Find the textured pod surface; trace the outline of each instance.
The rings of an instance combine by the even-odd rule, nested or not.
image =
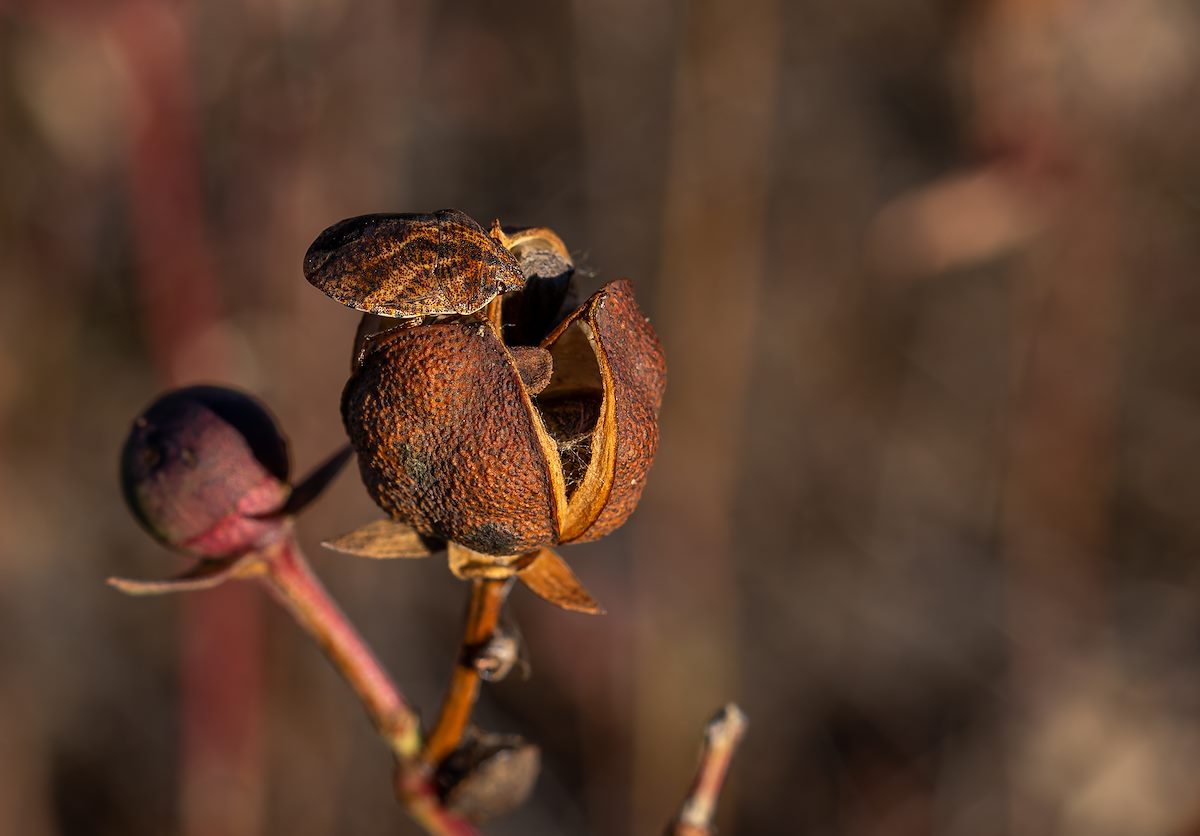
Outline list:
[[[346,219],[324,230],[311,245],[304,258],[305,279],[336,301],[361,311],[391,317],[409,317],[442,314],[468,314],[480,309],[499,293],[522,286],[525,280],[516,258],[464,213],[451,209],[429,214],[373,214]]]
[[[395,331],[378,338],[349,382],[343,395],[343,418],[352,443],[358,453],[363,481],[376,503],[395,518],[411,524],[419,533],[457,542],[486,554],[512,554],[555,542],[554,498],[549,468],[527,395],[511,357],[490,328],[480,323],[454,321]]]
[[[595,540],[613,531],[628,519],[640,499],[658,444],[658,416],[665,387],[666,373],[665,359],[656,334],[635,300],[631,282],[623,279],[608,283],[562,324],[544,343],[550,350],[574,328],[586,323],[590,333],[589,341],[599,360],[605,405],[601,415],[611,409],[609,427],[598,426],[595,433],[611,432],[616,452],[611,461],[611,487],[598,513],[582,533],[563,542]],[[594,450],[602,439],[596,438],[591,444]]]
[[[201,386],[177,390],[161,397],[136,419],[121,454],[121,478],[123,490],[131,510],[148,531],[167,545],[205,557],[229,556],[255,547],[278,530],[279,521],[258,518],[280,507],[289,495],[287,446],[268,411],[251,397],[229,389]]]

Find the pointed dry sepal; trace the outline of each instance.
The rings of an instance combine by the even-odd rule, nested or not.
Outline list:
[[[186,571],[172,578],[157,580],[141,580],[116,577],[107,578],[107,583],[123,593],[134,596],[145,596],[211,589],[226,581],[236,577],[242,577],[253,573],[257,558],[254,554],[239,558],[223,559],[203,559]]]
[[[552,549],[545,548],[526,556],[527,560],[517,573],[518,579],[537,595],[548,602],[567,610],[596,615],[604,614],[605,610],[586,590],[565,561]]]
[[[436,542],[422,536],[410,526],[388,518],[372,522],[330,540],[321,542],[323,547],[354,556],[376,559],[409,558],[424,558],[441,549]]]
[[[564,560],[553,549],[544,548],[524,554],[510,555],[493,555],[474,551],[452,541],[448,546],[448,562],[451,573],[463,580],[485,579],[500,580],[516,577],[539,597],[564,609],[589,614],[604,614],[604,610],[589,594]]]
[[[273,516],[282,517],[296,515],[321,495],[353,455],[353,448],[346,445],[327,459],[293,487],[285,505],[265,517]]]

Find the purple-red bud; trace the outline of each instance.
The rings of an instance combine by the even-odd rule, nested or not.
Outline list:
[[[150,533],[166,545],[205,558],[234,556],[256,549],[280,534],[283,518],[271,514],[283,506],[289,494],[287,444],[266,407],[248,395],[222,387],[196,386],[175,390],[160,397],[136,419],[121,455],[121,478],[124,495],[133,513]]]

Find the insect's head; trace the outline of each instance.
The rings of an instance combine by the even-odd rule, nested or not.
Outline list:
[[[487,263],[488,271],[493,278],[492,292],[503,293],[523,288],[526,280],[517,260],[508,250],[499,247],[487,256]]]

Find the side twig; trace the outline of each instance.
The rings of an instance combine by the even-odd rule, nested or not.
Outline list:
[[[270,592],[317,643],[360,699],[372,723],[393,751],[396,759],[396,790],[398,798],[412,818],[434,836],[471,836],[477,832],[472,826],[443,807],[418,759],[422,747],[418,717],[365,642],[331,598],[313,572],[295,540],[290,534],[264,552],[260,579]]]
[[[471,581],[472,585],[461,652],[456,662],[438,718],[426,741],[419,760],[427,770],[431,770],[458,746],[466,729],[479,692],[481,676],[475,661],[478,652],[492,636],[497,626],[502,609],[512,584],[512,579],[492,579],[476,578]]]
[[[691,787],[675,818],[665,832],[665,836],[710,836],[714,833],[713,822],[717,801],[725,780],[733,756],[746,730],[747,718],[737,705],[729,703],[707,724],[698,770]]]

